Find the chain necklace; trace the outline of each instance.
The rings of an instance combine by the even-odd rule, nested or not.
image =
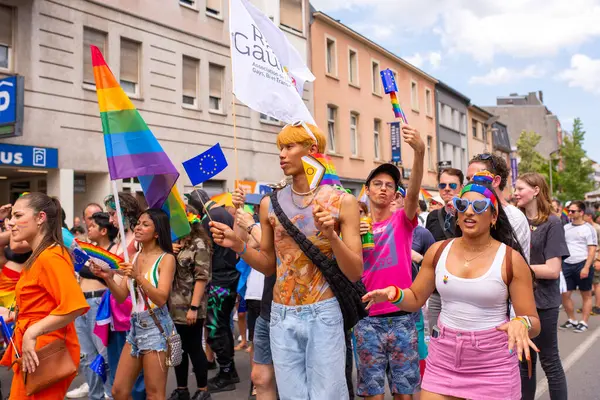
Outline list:
[[[484,254],[486,251],[491,245],[493,241],[491,240],[489,240],[489,242],[487,246],[480,252],[475,256],[469,259],[466,257],[464,257],[465,261],[463,265],[463,266],[468,268],[470,265],[471,261],[472,261]],[[463,246],[466,250],[466,247],[463,243]]]
[[[292,202],[295,207],[301,210],[303,210],[309,207],[313,202],[316,196],[319,191],[320,187],[305,194],[298,193],[294,191],[293,187],[291,187],[292,194],[291,195]],[[314,192],[311,197],[309,202],[305,205],[298,205],[293,195],[297,195],[301,197],[311,193],[312,192]]]
[[[294,189],[293,184],[289,187],[291,187],[291,191],[295,194],[299,196],[305,196],[313,193],[318,188],[314,188],[308,191],[309,192],[302,193],[298,192]]]

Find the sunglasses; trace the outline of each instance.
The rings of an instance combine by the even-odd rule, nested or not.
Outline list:
[[[442,190],[444,190],[448,185],[452,190],[456,190],[458,188],[458,184],[456,183],[448,183],[450,184],[443,183],[439,183],[438,186],[439,189]]]
[[[580,210],[574,209],[570,209],[569,208],[568,213],[571,214],[575,213],[580,212]]]
[[[491,153],[484,153],[476,156],[475,159],[480,159],[486,161],[490,161],[495,172],[496,169],[496,166],[494,160]]]
[[[455,208],[458,212],[463,213],[467,211],[470,205],[476,214],[481,214],[489,208],[491,204],[491,200],[486,198],[487,199],[483,199],[475,200],[471,201],[467,199],[462,199],[454,196],[453,200],[453,204]]]

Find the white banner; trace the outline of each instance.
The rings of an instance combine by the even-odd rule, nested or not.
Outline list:
[[[234,82],[233,92],[239,100],[254,110],[287,123],[303,121],[315,124],[314,120],[302,99],[304,81],[313,81],[315,78],[296,49],[289,42],[282,31],[266,16],[246,0],[231,0],[230,17],[231,53]]]

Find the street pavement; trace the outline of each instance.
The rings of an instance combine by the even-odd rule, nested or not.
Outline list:
[[[593,400],[600,399],[600,381],[598,373],[600,369],[600,316],[591,316],[589,325],[590,329],[584,333],[576,333],[572,331],[559,331],[559,347],[562,361],[566,372],[569,391],[569,398],[579,400]],[[214,400],[243,400],[247,399],[249,391],[250,363],[249,354],[244,351],[238,351],[236,355],[236,363],[241,380],[235,391],[212,394]],[[550,400],[544,373],[538,363],[537,371],[538,389],[536,400]],[[4,395],[8,395],[12,374],[2,369],[0,375]],[[175,378],[172,368],[169,375],[167,396],[176,386]],[[189,387],[192,394],[195,389],[196,382],[194,376],[190,373],[189,380]],[[71,387],[77,387],[84,380],[80,374]],[[576,308],[581,306],[580,298],[574,294]],[[561,311],[559,324],[566,320],[565,312]],[[215,375],[215,371],[210,371],[209,378]],[[385,399],[393,399],[388,393]]]

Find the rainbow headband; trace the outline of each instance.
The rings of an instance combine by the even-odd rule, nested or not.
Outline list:
[[[494,175],[487,171],[483,171],[475,174],[472,179],[472,183],[467,184],[461,191],[460,196],[461,197],[468,192],[475,192],[481,194],[490,200],[492,205],[495,210],[498,210],[498,201],[496,196],[494,192],[488,188],[477,183],[482,183],[491,184],[493,180]]]

